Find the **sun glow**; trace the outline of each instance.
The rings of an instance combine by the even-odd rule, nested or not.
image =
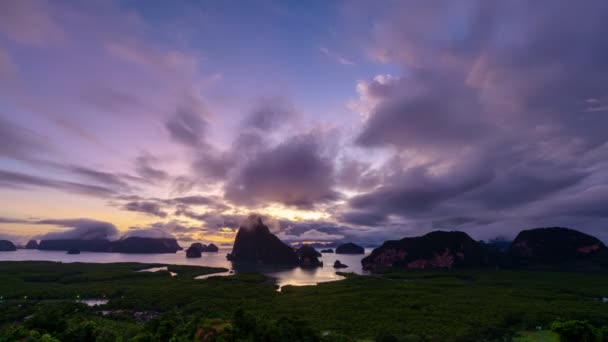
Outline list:
[[[316,220],[322,219],[326,219],[330,216],[325,212],[311,210],[307,210],[295,209],[275,204],[265,208],[262,212],[267,215],[281,219],[285,219],[293,221]]]

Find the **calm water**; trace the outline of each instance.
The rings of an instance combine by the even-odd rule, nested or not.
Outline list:
[[[183,250],[173,254],[130,254],[83,252],[77,255],[69,255],[62,251],[46,251],[21,249],[14,252],[0,252],[0,261],[18,261],[35,260],[65,262],[79,262],[102,263],[128,262],[152,263],[222,267],[235,272],[259,272],[276,279],[276,283],[280,286],[289,285],[314,285],[318,283],[338,280],[342,279],[333,267],[334,260],[339,260],[350,267],[338,270],[342,272],[351,272],[359,274],[364,274],[360,262],[362,258],[370,253],[372,249],[366,249],[365,255],[349,255],[323,254],[321,259],[325,266],[318,268],[311,268],[247,267],[240,266],[235,268],[226,258],[226,254],[230,252],[232,248],[220,248],[219,253],[203,253],[203,258],[187,259]],[[221,275],[229,275],[229,272]]]

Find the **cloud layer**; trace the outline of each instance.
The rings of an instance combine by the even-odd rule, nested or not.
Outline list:
[[[77,4],[38,1],[0,4],[0,89],[4,100],[0,109],[0,186],[8,194],[0,196],[0,204],[13,219],[0,220],[0,225],[43,223],[69,229],[63,235],[110,234],[114,229],[152,235],[229,242],[241,222],[251,213],[262,214],[281,237],[289,241],[347,241],[376,242],[437,229],[463,229],[478,238],[510,237],[523,228],[554,225],[572,226],[608,240],[608,213],[603,206],[608,198],[608,35],[608,3],[598,0],[573,3],[561,1],[468,2],[439,1],[422,3],[326,3],[311,24],[322,29],[303,32],[285,31],[281,19],[258,8],[232,8],[179,4],[155,17],[139,4],[116,2]],[[88,220],[34,220],[40,210],[56,205]],[[117,217],[117,227],[96,217]],[[245,20],[240,11],[251,11]],[[12,203],[17,196],[23,205]]]

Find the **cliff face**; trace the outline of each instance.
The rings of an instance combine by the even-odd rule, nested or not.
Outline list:
[[[0,252],[7,251],[16,251],[16,247],[15,246],[11,241],[5,240],[0,240]]]
[[[369,270],[391,267],[406,269],[421,269],[465,267],[481,267],[488,263],[483,246],[463,232],[451,232],[437,231],[418,237],[406,238],[399,240],[385,242],[381,247],[374,249],[372,253],[361,261],[364,269]]]
[[[174,253],[181,248],[175,239],[167,238],[154,238],[130,237],[121,240],[113,241],[102,239],[91,240],[73,239],[49,240],[42,240],[39,245],[39,250],[54,250],[67,251],[73,249],[77,249],[81,251],[94,252],[140,253]]]
[[[594,237],[572,229],[557,227],[539,228],[521,231],[513,242],[508,252],[511,259],[515,264],[552,264],[587,258],[606,250],[606,246],[601,241]]]
[[[268,227],[262,223],[261,219],[258,219],[248,227],[241,227],[236,236],[232,251],[227,257],[229,260],[237,262],[249,262],[259,264],[269,264],[298,265],[299,261],[296,252],[289,246],[284,243],[269,231]]]

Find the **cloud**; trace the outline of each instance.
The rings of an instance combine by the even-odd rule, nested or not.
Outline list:
[[[30,221],[20,219],[8,218],[4,217],[0,217],[0,224],[9,223],[26,223]]]
[[[323,46],[319,46],[319,51],[324,55],[330,58],[336,62],[342,65],[347,66],[354,66],[355,64],[354,62],[333,51],[332,51],[327,48]]]
[[[199,152],[192,165],[192,167],[200,182],[207,183],[214,183],[225,179],[229,177],[229,173],[236,164],[235,155],[230,152],[226,153],[218,152],[209,148]]]
[[[116,174],[92,169],[86,167],[78,166],[73,166],[69,168],[69,169],[76,174],[95,182],[103,184],[109,187],[121,188],[126,190],[131,187],[121,176]]]
[[[123,208],[124,210],[138,212],[153,216],[164,217],[168,216],[166,212],[162,210],[161,206],[157,203],[148,201],[134,201],[136,202],[131,202],[124,204]]]
[[[603,37],[608,31],[604,23],[608,6],[600,1],[591,1],[567,9],[554,1],[539,4],[472,1],[465,4],[444,2],[414,5],[398,4],[378,19],[371,49],[381,62],[401,66],[405,71],[401,76],[381,75],[357,83],[358,100],[350,106],[363,115],[361,128],[355,138],[356,146],[370,153],[380,151],[390,156],[390,161],[370,168],[360,162],[341,163],[339,184],[358,191],[336,215],[342,222],[377,227],[376,231],[391,230],[387,226],[417,227],[418,232],[436,227],[455,227],[484,235],[518,229],[534,224],[568,224],[594,231],[592,221],[600,226],[605,212],[597,205],[604,197],[600,187],[607,183],[608,164],[602,161],[607,155],[608,136],[603,132],[608,125],[608,116],[589,108],[601,108],[607,94],[604,86],[608,69],[608,45]],[[361,175],[369,175],[373,180],[368,188],[360,185]]]
[[[169,133],[171,138],[175,141],[190,147],[199,147],[204,143],[206,127],[207,125],[204,119],[198,114],[189,110],[189,109],[179,109],[177,113],[166,122],[165,126]]]
[[[84,219],[49,219],[32,222],[32,223],[42,225],[51,225],[69,229],[61,232],[50,232],[37,237],[39,239],[53,240],[64,239],[83,239],[87,240],[100,239],[115,239],[118,235],[118,230],[113,224],[106,222],[82,218]]]
[[[132,237],[153,238],[174,238],[173,234],[169,233],[160,227],[155,227],[139,228],[135,227],[129,229],[121,238],[123,239]]]
[[[319,231],[315,229],[311,229],[299,235],[293,235],[282,232],[277,235],[281,240],[289,242],[296,242],[309,241],[320,242],[333,241],[340,240],[344,238],[344,236],[339,234],[328,234],[324,232]]]
[[[348,189],[363,190],[369,190],[381,183],[382,175],[379,170],[373,168],[371,163],[349,158],[342,158],[337,174],[337,180],[339,185]]]
[[[364,128],[356,140],[359,145],[373,147],[392,146],[400,149],[415,150],[425,150],[439,148],[448,148],[452,146],[462,147],[480,141],[490,129],[483,115],[479,115],[481,111],[481,104],[474,91],[462,85],[460,79],[453,79],[451,74],[432,75],[433,71],[415,72],[406,78],[387,84],[381,84],[376,81],[371,82],[367,90],[377,97],[381,98],[366,122]]]
[[[171,199],[171,202],[175,202],[181,204],[188,205],[211,206],[216,206],[221,203],[218,198],[211,196],[191,195],[193,196],[188,196],[178,197]]]
[[[58,180],[15,172],[3,170],[0,170],[0,185],[10,188],[18,189],[29,188],[46,188],[61,191],[99,197],[111,197],[119,194],[112,189],[102,186],[68,181]]]
[[[0,157],[7,157],[20,160],[31,160],[37,158],[41,155],[48,153],[51,149],[48,142],[44,137],[37,133],[0,117]]]
[[[48,6],[46,2],[26,0],[25,1],[9,2],[2,2],[0,5],[0,33],[17,42],[28,45],[43,45],[49,42],[62,40],[64,36],[63,31],[52,16],[52,7]]]
[[[294,108],[283,100],[277,99],[264,99],[256,106],[251,114],[244,119],[243,126],[247,128],[255,128],[263,131],[267,131],[279,128],[283,125],[296,117],[296,112]]]
[[[135,170],[140,177],[151,183],[162,182],[169,178],[169,174],[164,170],[158,169],[153,166],[154,163],[158,162],[158,159],[150,155],[143,155],[136,158],[135,163]]]
[[[225,198],[236,204],[245,205],[274,202],[297,207],[308,208],[321,203],[336,200],[340,195],[333,189],[334,183],[334,172],[332,160],[322,155],[321,146],[318,145],[318,138],[313,135],[305,135],[292,138],[271,149],[260,152],[250,157],[249,161],[238,171],[235,177],[229,180],[225,188]]]

